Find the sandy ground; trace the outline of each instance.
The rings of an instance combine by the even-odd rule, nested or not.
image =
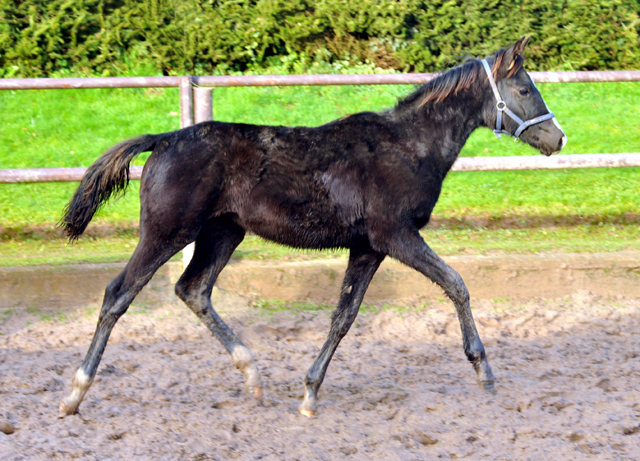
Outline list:
[[[266,401],[261,407],[244,392],[241,374],[233,368],[223,348],[184,306],[162,306],[151,309],[133,308],[116,326],[95,381],[76,416],[57,419],[58,402],[69,391],[71,380],[87,349],[98,316],[95,308],[67,314],[67,319],[50,320],[34,314],[4,314],[0,328],[0,421],[16,427],[13,434],[0,433],[0,459],[179,460],[237,459],[290,460],[334,460],[529,459],[533,460],[640,459],[640,300],[596,298],[586,293],[571,298],[519,302],[479,302],[473,310],[498,383],[498,395],[489,395],[476,385],[474,373],[462,353],[458,323],[449,302],[414,302],[412,308],[371,310],[363,312],[335,355],[320,394],[319,414],[310,420],[297,413],[305,373],[322,344],[329,325],[330,311],[269,311],[250,307],[242,299],[218,293],[215,300],[231,325],[255,354],[266,385]]]

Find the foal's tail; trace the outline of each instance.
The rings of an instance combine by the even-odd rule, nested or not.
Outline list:
[[[125,141],[109,149],[92,165],[88,169],[84,175],[78,188],[65,209],[65,214],[59,224],[70,241],[75,240],[80,237],[98,209],[105,202],[114,194],[124,194],[129,182],[129,164],[140,153],[153,150],[160,136],[150,135],[145,135],[140,137]]]

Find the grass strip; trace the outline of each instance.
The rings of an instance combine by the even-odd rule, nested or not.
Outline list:
[[[442,256],[463,255],[527,254],[542,253],[591,253],[633,250],[640,251],[640,226],[604,224],[595,226],[587,225],[576,226],[514,229],[449,229],[427,230],[422,233],[427,243]],[[19,239],[8,239],[0,242],[0,266],[58,265],[65,264],[118,262],[127,262],[137,243],[137,237],[132,234],[103,238],[83,237],[77,243],[70,245],[63,240]],[[250,234],[235,251],[233,259],[240,261],[295,261],[342,257],[346,258],[349,253],[345,250],[312,251],[292,249],[266,241]],[[173,259],[178,260],[182,257],[180,252]]]
[[[3,114],[0,126],[0,166],[6,168],[88,166],[107,148],[124,139],[149,132],[161,132],[177,129],[179,124],[177,89],[105,89],[101,90],[56,90],[0,91],[0,105]],[[433,214],[445,218],[476,216],[491,218],[509,216],[600,216],[604,218],[640,212],[640,168],[452,173],[446,178],[441,198]],[[315,126],[350,113],[366,110],[380,110],[393,106],[398,98],[411,92],[411,85],[389,86],[349,86],[258,88],[219,88],[214,91],[214,118],[221,121]],[[592,83],[540,84],[540,90],[568,134],[569,142],[563,154],[640,152],[640,104],[640,82]],[[0,226],[15,228],[32,225],[52,226],[60,219],[63,208],[78,184],[72,183],[50,183],[46,184],[0,185]],[[489,130],[478,130],[469,140],[461,156],[539,155],[530,147],[507,139],[497,140]],[[94,222],[108,224],[137,221],[139,214],[138,182],[134,182],[126,197],[105,207]],[[146,158],[144,154],[135,162],[142,165]]]

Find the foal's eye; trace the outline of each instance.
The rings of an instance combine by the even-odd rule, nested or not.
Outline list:
[[[520,95],[525,96],[529,94],[529,89],[527,88],[520,88],[519,91]]]

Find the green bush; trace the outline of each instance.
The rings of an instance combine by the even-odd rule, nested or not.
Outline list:
[[[528,53],[528,69],[563,70],[615,69],[640,68],[640,0],[332,0],[0,0],[0,77],[41,77],[65,71],[81,74],[113,75],[139,68],[165,74],[207,74],[265,68],[295,58],[303,67],[345,59],[354,62],[370,61],[378,67],[403,71],[440,71],[466,55],[485,55],[526,34],[533,38]]]

